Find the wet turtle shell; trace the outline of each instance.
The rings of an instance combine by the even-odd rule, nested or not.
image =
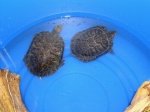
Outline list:
[[[35,35],[29,48],[24,58],[24,61],[27,67],[31,73],[40,77],[46,76],[52,74],[57,71],[59,67],[63,64],[63,60],[62,59],[64,47],[64,43],[63,39],[59,36],[60,31],[61,33],[62,27],[61,25],[56,25],[58,26],[55,26],[52,32],[53,33],[47,32],[49,31],[44,31],[39,33]]]
[[[80,32],[74,35],[73,39],[72,37],[71,45],[71,49],[72,55],[73,55],[77,58],[83,61],[84,62],[88,62],[93,60],[104,54],[107,54],[105,53],[109,52],[113,53],[112,47],[113,45],[113,37],[115,36],[116,32],[114,31],[110,31],[108,32],[105,26],[96,26],[92,27],[86,30]]]

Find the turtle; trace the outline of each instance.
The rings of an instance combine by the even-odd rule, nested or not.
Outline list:
[[[94,26],[92,27],[87,29],[79,32],[74,35],[71,41],[71,52],[73,56],[84,62],[88,62],[94,60],[99,57],[109,52],[113,54],[114,54],[114,51],[112,50],[113,44],[113,39],[116,34],[116,32],[115,30],[109,31],[106,30],[108,29],[104,26]]]
[[[38,33],[34,36],[29,48],[23,59],[28,69],[32,74],[37,76],[42,77],[50,75],[54,73],[58,70],[58,68],[64,64],[64,60],[62,59],[63,55],[64,47],[64,42],[62,38],[62,37],[59,36],[59,34],[62,30],[62,25],[57,25],[53,28],[52,32],[46,31],[42,31]]]

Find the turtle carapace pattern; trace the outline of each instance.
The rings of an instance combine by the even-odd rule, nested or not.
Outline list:
[[[40,77],[47,76],[51,74],[52,74],[57,71],[59,67],[63,64],[63,58],[62,60],[64,48],[64,42],[62,38],[62,37],[59,36],[59,34],[62,30],[62,25],[56,25],[52,31],[53,32],[43,31],[39,33],[34,36],[29,48],[24,58],[24,61],[27,67],[31,73],[35,75]]]
[[[79,32],[73,36],[72,40],[71,41],[71,49],[72,55],[84,62],[88,62],[93,60],[107,53],[108,52],[114,53],[113,52],[112,48],[113,46],[113,37],[115,36],[116,32],[116,31],[112,30],[114,31],[107,31],[106,27],[104,26],[95,26],[93,27],[92,27],[86,30]]]

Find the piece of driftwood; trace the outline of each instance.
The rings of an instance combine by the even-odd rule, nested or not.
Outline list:
[[[24,104],[23,103],[21,98],[19,85],[20,83],[20,76],[16,74],[12,73],[11,73],[7,70],[0,70],[0,112],[28,112]]]
[[[132,101],[130,106],[126,108],[128,109],[125,110],[125,112],[150,112],[150,81],[145,81],[139,88],[134,97]]]

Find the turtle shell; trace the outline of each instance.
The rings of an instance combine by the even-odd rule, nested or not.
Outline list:
[[[59,36],[55,30],[53,30],[53,33],[47,32],[49,31],[44,31],[39,33],[35,35],[29,48],[24,58],[24,61],[27,67],[31,73],[40,77],[46,76],[52,74],[57,71],[59,67],[63,64],[63,60],[62,59],[64,47],[64,43],[63,39]]]
[[[74,35],[71,42],[71,49],[72,55],[81,60],[84,62],[88,62],[93,60],[104,54],[106,54],[108,52],[114,53],[113,52],[112,48],[113,44],[113,37],[115,36],[116,32],[114,31],[110,31],[108,32],[105,26],[96,26],[92,27],[86,30],[80,32]]]

